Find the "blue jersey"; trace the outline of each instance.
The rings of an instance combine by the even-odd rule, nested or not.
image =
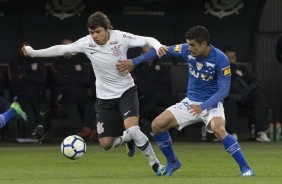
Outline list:
[[[203,58],[199,57],[193,57],[188,49],[189,45],[187,43],[181,44],[168,47],[168,54],[173,55],[171,56],[181,57],[187,61],[188,65],[189,73],[189,77],[187,89],[187,96],[190,100],[198,102],[205,102],[201,105],[204,109],[212,107],[224,99],[227,95],[229,91],[230,86],[231,76],[230,64],[227,57],[223,52],[211,45],[210,44],[211,50],[208,56]],[[214,101],[210,103],[208,100]],[[206,108],[205,103],[208,103]],[[225,89],[220,89],[223,87]]]
[[[210,44],[211,50],[208,56],[203,58],[199,57],[193,57],[188,49],[189,45],[186,43],[183,44],[175,45],[168,47],[168,55],[176,57],[180,57],[186,60],[188,64],[189,74],[188,84],[187,89],[187,97],[191,100],[197,102],[202,102],[200,106],[203,110],[212,108],[217,106],[218,102],[222,101],[228,95],[230,87],[231,79],[231,75],[230,64],[227,57],[223,52],[211,45]],[[157,52],[153,48],[152,50],[132,60],[135,65],[148,60],[153,59],[157,57]]]

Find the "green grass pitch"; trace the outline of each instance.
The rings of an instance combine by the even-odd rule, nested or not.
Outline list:
[[[87,153],[82,159],[73,161],[66,158],[60,153],[60,143],[56,144],[45,144],[41,145],[31,144],[0,144],[0,184],[10,183],[27,184],[64,184],[62,183],[71,184],[123,184],[127,183],[138,184],[200,184],[204,183],[211,184],[253,183],[258,184],[264,184],[268,183],[273,184],[277,183],[282,183],[282,142],[265,143],[247,142],[242,142],[241,147],[249,163],[255,172],[255,177],[243,178],[239,176],[240,172],[232,157],[227,154],[220,143],[214,143],[174,142],[173,146],[177,155],[182,163],[182,168],[169,177],[157,177],[150,167],[146,159],[138,149],[136,155],[132,158],[127,157],[124,146],[119,147],[108,152],[104,151],[96,144],[87,145]],[[153,141],[154,150],[161,162],[165,164],[165,159]]]

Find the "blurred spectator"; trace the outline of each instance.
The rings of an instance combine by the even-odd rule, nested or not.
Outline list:
[[[9,101],[4,96],[4,90],[7,86],[6,87],[7,82],[6,71],[5,67],[0,67],[0,113],[2,113],[8,109],[10,105]]]
[[[89,95],[87,91],[94,81],[91,81],[91,73],[85,65],[82,59],[78,56],[66,55],[61,57],[51,66],[53,82],[53,94],[55,101],[56,105],[64,111],[70,122],[73,133],[78,135],[84,138],[89,138],[91,142],[96,135],[96,124],[95,103],[93,98]],[[62,42],[62,44],[71,44],[73,40],[65,39]]]
[[[154,118],[162,112],[168,107],[175,103],[175,100],[171,96],[170,79],[170,75],[168,69],[163,66],[159,64],[158,60],[150,60],[137,66],[133,74],[135,78],[135,82],[138,87],[138,92],[140,104],[140,114],[151,122]],[[141,55],[142,54],[150,50],[151,48],[145,45],[142,49]]]
[[[4,113],[5,111],[9,109],[10,105],[10,103],[4,96],[4,90],[7,86],[6,87],[7,82],[6,79],[7,81],[6,73],[7,75],[5,67],[0,67],[0,114]],[[0,131],[0,139],[3,139],[7,134],[7,132],[8,126],[3,127]]]
[[[25,57],[21,49],[24,45],[28,45],[30,44],[26,41],[20,43],[17,56],[9,62],[8,72],[10,83],[10,97],[15,98],[16,96],[18,102],[21,104],[22,108],[26,113],[28,118],[28,123],[23,124],[25,131],[23,137],[31,135],[32,138],[39,139],[44,135],[44,128],[46,127],[48,110],[48,106],[45,94],[46,76],[46,71],[44,66],[42,62],[38,62],[34,59],[29,57]]]
[[[237,59],[235,50],[232,48],[226,48],[223,50],[229,59],[231,66],[232,78],[230,90],[228,97],[224,99],[224,104],[227,128],[232,135],[236,138],[238,138],[237,133],[237,129],[236,125],[238,121],[238,113],[239,109],[243,109],[244,111],[248,111],[252,110],[254,115],[253,117],[254,121],[255,129],[255,140],[261,142],[269,142],[270,140],[265,132],[267,129],[267,110],[266,101],[264,95],[260,91],[260,83],[253,73],[252,73],[243,65],[238,65],[235,60]]]

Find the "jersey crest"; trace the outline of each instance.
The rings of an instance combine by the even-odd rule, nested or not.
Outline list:
[[[119,56],[121,53],[120,49],[120,45],[117,45],[111,48],[112,52],[113,50],[113,55],[115,56]]]
[[[203,64],[199,62],[196,62],[196,68],[199,70],[201,70],[203,66]]]

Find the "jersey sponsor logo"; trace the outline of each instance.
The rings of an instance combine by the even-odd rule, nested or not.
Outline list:
[[[231,71],[230,66],[226,66],[228,67],[222,68],[221,73],[223,76],[227,76],[231,75]]]
[[[90,47],[94,48],[98,46],[95,44],[90,43],[89,46]]]
[[[194,59],[196,58],[191,55],[188,55],[188,59]]]
[[[201,79],[205,80],[207,76],[208,75],[202,74],[200,74]]]
[[[190,69],[190,74],[194,76],[195,78],[199,78],[200,73],[198,72],[197,72],[191,68]]]
[[[129,35],[123,34],[123,37],[126,38],[134,40],[136,40],[136,37],[131,36]]]
[[[210,67],[214,68],[215,64],[214,63],[206,62],[206,66],[209,67]]]
[[[182,44],[179,44],[175,46],[174,51],[175,52],[181,52]]]
[[[110,45],[114,45],[119,43],[116,41],[112,41],[111,40]]]
[[[121,54],[120,47],[120,45],[117,45],[111,48],[112,52],[113,50],[113,55],[117,57],[118,56]]]
[[[194,70],[192,70],[194,69],[190,67],[189,69],[189,73],[196,78],[199,79],[199,78],[205,81],[209,81],[214,79],[213,75],[209,75],[198,72]]]
[[[199,71],[200,70],[203,68],[203,64],[199,62],[196,62],[196,67]]]

